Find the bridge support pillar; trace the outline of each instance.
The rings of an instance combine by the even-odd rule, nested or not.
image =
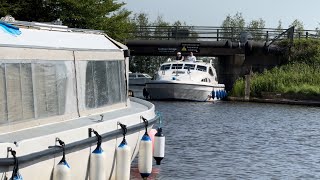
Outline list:
[[[226,88],[227,91],[231,90],[235,81],[236,81],[239,76],[241,76],[241,75],[243,71],[242,66],[245,60],[245,55],[243,54],[234,54],[236,55],[223,56],[219,56],[218,59],[217,66],[215,67],[217,71],[218,81],[220,83],[225,84]]]

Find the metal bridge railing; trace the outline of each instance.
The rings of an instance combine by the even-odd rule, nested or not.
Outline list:
[[[136,27],[136,31],[128,32],[131,35],[132,39],[165,40],[186,40],[217,41],[225,40],[238,41],[244,41],[249,40],[262,41],[267,42],[273,39],[283,32],[288,29],[262,28],[250,28],[228,27],[200,26],[140,26]],[[316,38],[316,39],[320,38],[320,30],[304,30],[302,31],[295,31],[293,36],[300,39],[303,38]],[[287,39],[287,36],[283,36],[277,40]]]

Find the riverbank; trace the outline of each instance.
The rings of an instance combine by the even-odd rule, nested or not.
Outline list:
[[[227,100],[230,101],[234,101],[249,102],[266,103],[280,104],[295,105],[313,106],[320,107],[320,101],[311,100],[293,99],[275,98],[249,98],[249,100],[244,99],[246,98],[238,97],[228,97]]]

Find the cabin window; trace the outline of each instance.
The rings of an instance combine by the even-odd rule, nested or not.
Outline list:
[[[196,70],[200,71],[205,72],[207,71],[207,67],[206,66],[198,65],[197,64]]]
[[[126,94],[124,75],[125,74],[124,69],[124,62],[120,61],[91,61],[87,63],[86,72],[86,82],[85,103],[87,108],[96,108],[125,101],[125,92]]]
[[[182,69],[183,65],[184,64],[172,64],[172,68],[170,69]]]
[[[205,78],[200,81],[202,82],[209,82],[210,84],[211,80],[209,78]]]
[[[172,64],[168,64],[166,65],[162,65],[160,69],[161,70],[166,70],[170,69],[171,65]]]
[[[64,114],[65,110],[66,86],[67,77],[66,68],[63,63],[2,63],[0,67],[0,106],[1,110],[0,115],[0,123],[4,123],[51,116],[60,115]]]
[[[135,78],[137,76],[134,74],[129,74],[130,79],[131,78]]]
[[[209,70],[209,74],[212,76],[214,76],[214,74],[212,68],[210,66]]]
[[[190,70],[194,70],[195,68],[195,64],[185,64],[184,67],[184,69],[189,69],[190,67]]]

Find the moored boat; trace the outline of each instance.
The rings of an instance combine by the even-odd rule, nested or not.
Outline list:
[[[149,94],[150,99],[161,100],[179,100],[202,101],[211,101],[221,99],[225,97],[226,93],[224,84],[219,84],[217,80],[217,75],[215,70],[211,63],[202,62],[176,61],[169,61],[162,64],[156,74],[156,79],[146,83],[146,88]]]
[[[55,167],[61,159],[63,151],[65,155],[65,163],[70,170],[70,179],[87,179],[90,168],[90,154],[94,151],[99,139],[90,135],[92,129],[101,135],[100,141],[101,147],[98,152],[104,152],[107,160],[98,162],[104,162],[104,174],[109,179],[115,179],[115,150],[122,141],[122,132],[119,123],[125,124],[127,127],[126,144],[132,148],[131,161],[135,157],[139,148],[137,148],[145,130],[145,123],[141,121],[141,116],[149,120],[148,129],[157,121],[154,105],[146,101],[128,97],[128,66],[127,47],[115,41],[100,31],[77,29],[72,29],[67,27],[41,23],[16,21],[8,22],[0,21],[0,158],[0,172],[3,176],[11,177],[12,171],[19,163],[19,173],[24,179],[43,180],[52,179],[52,174],[56,177]],[[10,155],[9,147],[16,152],[18,161]],[[61,147],[57,146],[59,141]]]
[[[144,87],[145,89],[145,84],[151,81],[152,77],[150,75],[143,73],[133,72],[135,73],[129,73],[129,90],[132,91],[134,97],[143,98],[144,98],[143,91]]]

